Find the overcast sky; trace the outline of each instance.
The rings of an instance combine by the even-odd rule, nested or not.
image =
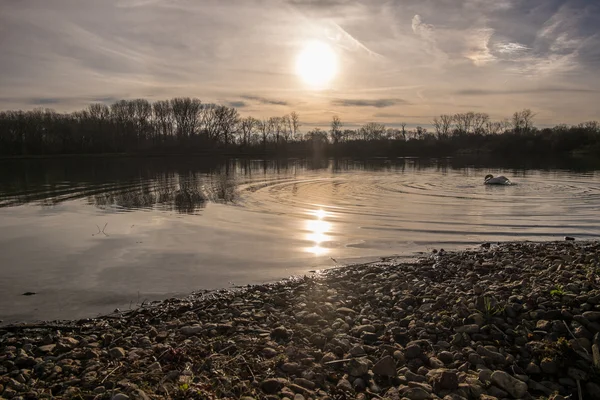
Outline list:
[[[28,109],[45,106],[61,111],[73,111],[93,102],[110,103],[117,99],[145,98],[151,100],[185,96],[236,106],[242,115],[277,116],[296,110],[305,125],[327,123],[335,113],[348,125],[366,122],[429,124],[433,115],[470,111],[487,112],[494,118],[503,118],[524,107],[534,109],[537,124],[574,123],[600,118],[600,0],[215,0],[0,0],[0,109]],[[330,44],[339,59],[339,72],[326,90],[310,90],[295,73],[295,58],[307,42],[316,39]]]

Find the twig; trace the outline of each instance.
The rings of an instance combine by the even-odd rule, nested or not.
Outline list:
[[[502,334],[505,339],[508,339],[508,336],[494,324],[489,324],[494,328],[498,331],[498,332]]]
[[[119,365],[107,374],[101,382],[101,384],[103,384],[109,376],[110,376],[119,369],[122,365],[122,363],[119,363]]]
[[[578,396],[579,400],[583,400],[581,387],[580,380],[578,379],[575,381],[577,382]]]
[[[573,333],[570,329],[566,322],[565,321],[564,319],[563,321],[562,321],[565,326],[567,330],[571,335],[573,339],[577,340]]]
[[[244,362],[245,365],[248,370],[252,376],[255,382],[256,380],[256,378],[254,374],[247,361],[243,355],[240,355],[240,356]]]
[[[336,360],[325,362],[324,365],[328,365],[340,363],[348,362],[352,360],[353,359],[342,359],[340,360]]]

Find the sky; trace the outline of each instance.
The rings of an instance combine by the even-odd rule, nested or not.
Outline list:
[[[572,124],[600,118],[600,0],[157,0],[0,0],[0,109],[52,108],[58,111],[74,111],[95,102],[111,103],[119,99],[145,98],[151,101],[180,96],[196,97],[207,103],[219,103],[236,107],[241,114],[262,118],[297,111],[304,127],[327,124],[335,114],[348,126],[374,121],[394,126],[401,122],[428,125],[436,115],[471,111],[488,113],[494,119],[502,119],[525,107],[535,111],[537,125]],[[324,87],[316,89],[306,84],[296,72],[297,55],[313,40],[328,44],[337,58],[337,75]]]

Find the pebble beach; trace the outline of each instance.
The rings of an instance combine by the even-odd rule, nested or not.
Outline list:
[[[182,299],[172,299],[101,317],[75,321],[56,321],[0,326],[0,396],[7,399],[267,399],[271,400],[336,399],[441,399],[448,400],[471,399],[600,399],[600,242],[563,241],[538,243],[524,242],[482,245],[475,249],[455,252],[435,251],[409,263],[390,259],[374,263],[335,268],[270,284],[249,286],[233,290],[199,292]]]

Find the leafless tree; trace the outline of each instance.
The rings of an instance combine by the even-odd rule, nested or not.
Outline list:
[[[532,129],[533,123],[533,119],[535,115],[530,109],[523,109],[522,111],[514,112],[512,120],[512,127],[514,132],[519,133],[523,132],[527,132]]]
[[[332,140],[333,143],[336,144],[342,141],[343,137],[342,126],[343,126],[340,118],[336,115],[334,115],[331,122],[330,127],[330,133]]]

